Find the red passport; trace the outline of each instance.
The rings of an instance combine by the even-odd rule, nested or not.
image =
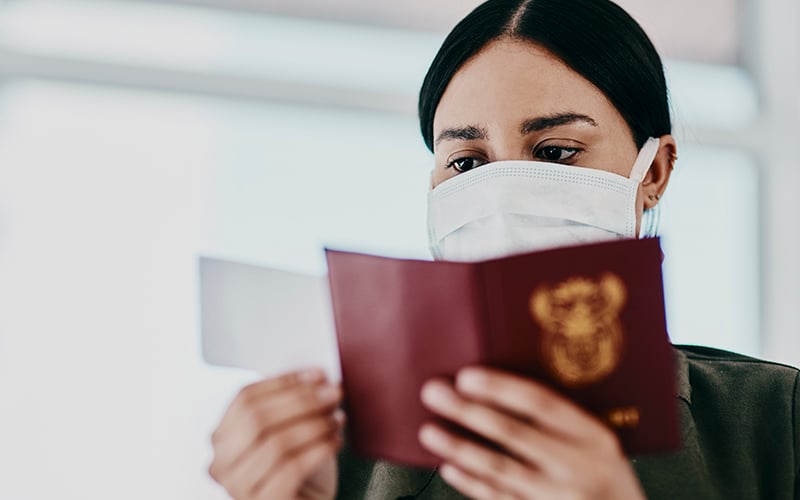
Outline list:
[[[419,393],[424,382],[435,376],[452,377],[463,366],[479,364],[504,369],[545,383],[600,418],[616,432],[627,454],[634,455],[673,451],[680,447],[680,435],[675,385],[674,355],[666,330],[659,240],[655,239],[625,240],[537,252],[475,263],[439,262],[395,259],[355,253],[326,250],[348,418],[350,445],[357,454],[414,466],[432,467],[441,462],[418,444],[417,433],[423,422],[436,418],[422,406]]]

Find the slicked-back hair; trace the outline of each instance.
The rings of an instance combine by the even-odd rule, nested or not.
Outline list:
[[[505,38],[530,42],[547,50],[599,89],[619,112],[630,128],[637,147],[641,148],[648,137],[659,137],[672,132],[667,89],[661,58],[648,37],[636,21],[621,8],[610,0],[488,0],[470,13],[450,32],[433,61],[422,84],[418,108],[421,130],[425,143],[430,150],[434,149],[433,122],[437,107],[451,79],[465,63],[493,41]]]

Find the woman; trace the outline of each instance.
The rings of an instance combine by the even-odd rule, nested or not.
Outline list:
[[[452,383],[432,379],[422,390],[421,399],[432,412],[470,429],[483,440],[468,440],[431,423],[420,430],[419,441],[444,462],[436,472],[356,459],[342,449],[341,389],[315,371],[289,374],[248,386],[235,398],[212,438],[215,456],[209,472],[236,499],[424,498],[541,499],[743,498],[800,499],[800,383],[795,369],[710,349],[680,348],[675,350],[684,445],[679,453],[628,460],[613,434],[590,414],[532,380],[481,367],[464,367]],[[623,236],[651,236],[658,221],[658,204],[666,189],[677,155],[671,127],[662,61],[641,28],[623,11],[608,0],[490,0],[476,9],[453,30],[435,58],[422,87],[419,110],[423,138],[436,157],[431,187],[478,179],[465,172],[489,172],[501,160],[522,160],[520,190],[548,164],[567,165],[599,186],[608,176],[636,183],[626,211],[634,215],[634,224],[622,224],[621,215],[596,200],[555,196],[544,205],[548,213],[520,231],[521,219],[495,210],[492,217],[466,221],[466,231],[445,234],[432,227],[432,248],[439,259],[475,259],[518,251]],[[576,205],[589,208],[583,212],[605,214],[601,220],[564,215]],[[514,187],[498,194],[487,182],[486,200],[513,197]]]

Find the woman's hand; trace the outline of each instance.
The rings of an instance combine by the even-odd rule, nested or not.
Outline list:
[[[341,399],[340,386],[326,382],[321,371],[314,370],[293,373],[256,383],[243,388],[233,401],[212,436],[214,457],[208,473],[237,500],[276,499],[331,499],[335,497],[337,485],[336,453],[341,445],[340,429],[343,423],[343,415],[337,407]]]
[[[452,433],[435,424],[425,424],[420,431],[420,441],[430,451],[443,459],[443,464],[439,471],[443,479],[465,495],[479,499],[591,499],[640,500],[645,498],[638,481],[614,434],[595,418],[551,390],[531,380],[487,368],[466,368],[457,375],[455,385],[439,379],[429,381],[422,389],[422,401],[433,412],[474,432],[499,447],[500,451]]]

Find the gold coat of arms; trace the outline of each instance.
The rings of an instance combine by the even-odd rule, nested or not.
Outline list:
[[[554,285],[538,287],[530,296],[530,311],[533,318],[542,328],[542,354],[552,374],[566,386],[577,387],[598,381],[614,371],[622,357],[623,331],[619,316],[627,300],[627,291],[623,280],[613,273],[604,273],[599,278],[573,277]]]

